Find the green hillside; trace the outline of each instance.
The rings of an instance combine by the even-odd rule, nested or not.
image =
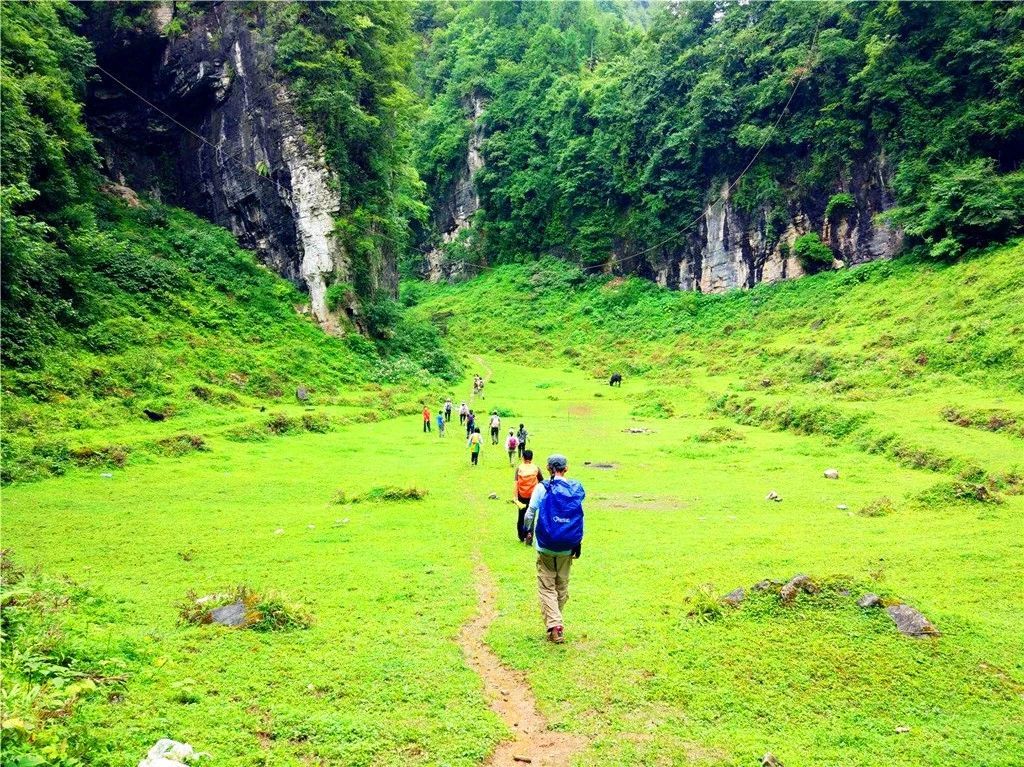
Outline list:
[[[212,766],[553,767],[820,765],[851,767],[1018,767],[1024,763],[1024,597],[1024,273],[1020,5],[1001,3],[870,3],[394,2],[109,4],[89,8],[49,1],[1,4],[2,542],[0,549],[0,767],[134,767],[164,738],[189,744]],[[346,252],[323,287],[344,328],[333,336],[309,318],[306,295],[263,265],[224,228],[104,178],[103,136],[89,134],[82,111],[103,45],[129,60],[147,45],[163,68],[150,85],[183,84],[177,104],[200,129],[243,62],[273,58],[273,84],[297,89],[294,117],[309,124],[307,170],[322,160],[341,177],[311,200],[286,199],[319,178],[263,161],[288,225],[338,204],[318,234]],[[765,151],[735,190],[734,206],[824,219],[853,199],[846,175],[885,155],[893,177],[861,182],[907,229],[902,257],[840,269],[810,227],[822,274],[714,295],[666,290],[647,280],[600,273],[614,242],[658,243],[704,207],[709,186],[735,177],[762,143]],[[512,451],[502,441],[522,423],[538,459],[560,452],[586,491],[583,554],[573,561],[562,645],[538,618],[538,553],[518,539]],[[399,265],[413,275],[436,234],[426,222],[462,176],[468,137],[481,133],[474,229],[449,248],[472,272],[458,283],[405,282],[389,295]],[[457,416],[440,432],[437,415],[447,397],[501,423],[474,461]],[[159,133],[169,127],[126,98],[117,114]],[[483,126],[471,124],[466,99],[487,100]],[[280,119],[241,110],[249,125]],[[770,215],[760,235],[781,235]]]
[[[5,538],[18,566],[68,574],[75,584],[29,573],[5,592],[8,747],[15,753],[51,748],[57,764],[129,765],[162,736],[187,742],[224,764],[332,762],[356,765],[476,765],[497,747],[542,762],[551,752],[488,707],[502,693],[535,699],[543,729],[567,737],[566,766],[681,763],[747,766],[770,750],[784,763],[919,767],[955,763],[1008,767],[1022,755],[1021,593],[1013,564],[1021,557],[1024,396],[1020,383],[1021,243],[976,253],[955,266],[895,261],[719,297],[667,293],[641,281],[586,277],[557,262],[505,267],[456,286],[403,285],[415,322],[435,322],[447,348],[487,380],[484,400],[470,398],[468,375],[451,390],[479,411],[498,410],[507,427],[526,422],[537,453],[563,452],[587,490],[585,554],[574,566],[564,647],[546,643],[537,617],[532,553],[515,540],[509,461],[502,448],[485,445],[480,466],[472,467],[457,422],[445,439],[421,431],[416,395],[434,408],[446,392],[387,388],[285,409],[275,429],[241,412],[219,422],[210,410],[188,419],[206,449],[128,463],[123,470],[88,465],[63,477],[5,489]],[[290,629],[251,631],[188,623],[195,595],[229,593],[240,583]],[[921,640],[900,635],[884,611],[854,605],[865,591],[920,609],[941,634]],[[519,681],[483,682],[466,660],[465,627],[479,621],[494,662],[522,673]],[[821,589],[787,604],[750,586],[806,572]],[[737,609],[717,598],[740,586],[748,595]],[[119,426],[121,436],[167,425]],[[621,389],[607,386],[611,370],[625,375]]]

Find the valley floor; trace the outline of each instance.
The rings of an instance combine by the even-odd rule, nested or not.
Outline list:
[[[587,491],[584,556],[574,564],[564,646],[546,644],[538,614],[532,551],[516,542],[511,469],[503,449],[485,444],[480,466],[473,468],[456,422],[445,439],[421,432],[419,414],[252,443],[210,438],[210,451],[115,471],[106,478],[99,469],[4,489],[4,542],[22,564],[69,576],[88,588],[88,618],[64,628],[70,638],[122,658],[123,685],[82,701],[70,716],[87,733],[91,764],[133,765],[159,737],[172,737],[213,755],[215,764],[478,765],[512,735],[464,652],[465,628],[477,621],[488,651],[529,687],[548,726],[573,747],[562,753],[579,765],[755,764],[769,750],[787,765],[1018,765],[1024,762],[1024,609],[1020,581],[1024,542],[1024,496],[1006,493],[1000,503],[963,502],[932,491],[951,478],[841,440],[744,425],[708,406],[720,382],[701,377],[656,391],[674,404],[674,417],[642,419],[629,412],[653,396],[642,378],[628,376],[620,390],[571,368],[530,368],[481,358],[492,379],[476,409],[501,408],[504,430],[525,421],[538,457],[562,451]],[[306,604],[316,621],[310,629],[268,633],[178,625],[178,606],[190,591],[204,595],[243,583]],[[905,408],[927,421],[941,447],[973,457],[988,470],[1010,471],[1024,463],[1019,437],[957,427],[941,419],[938,401]],[[854,599],[866,590],[918,607],[942,632],[936,639],[901,636],[883,610],[860,610]],[[785,580],[805,572],[825,587],[785,608],[774,594],[749,591],[761,579]],[[420,501],[335,503],[339,489],[350,497],[385,484],[429,490]],[[749,593],[739,609],[695,608],[739,586]],[[885,496],[892,501],[878,517],[859,513]],[[478,604],[478,586],[497,601]],[[830,466],[841,472],[838,481],[822,477]]]

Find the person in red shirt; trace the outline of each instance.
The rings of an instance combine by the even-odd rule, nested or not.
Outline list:
[[[431,432],[431,414],[429,408],[425,405],[422,412],[423,418],[423,432],[427,433]]]

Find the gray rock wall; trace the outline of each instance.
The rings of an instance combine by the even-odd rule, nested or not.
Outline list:
[[[743,211],[736,206],[726,184],[709,191],[708,200],[723,199],[709,207],[691,233],[647,258],[636,256],[628,247],[619,247],[612,255],[608,267],[613,271],[636,272],[652,278],[665,287],[714,293],[802,276],[806,273],[792,253],[792,244],[800,235],[816,232],[835,254],[835,267],[851,265],[896,255],[902,246],[902,232],[874,218],[894,204],[888,187],[889,177],[884,157],[878,157],[860,167],[852,178],[839,180],[830,194],[816,193],[789,203],[785,209],[776,211],[769,206],[760,206],[751,211]],[[825,212],[830,195],[842,192],[850,194],[856,204],[851,208],[826,217]],[[771,230],[781,221],[786,225],[780,234]]]
[[[87,120],[99,139],[106,172],[115,181],[169,203],[185,207],[231,230],[243,246],[254,250],[265,264],[309,293],[308,311],[329,331],[341,332],[346,317],[329,312],[324,294],[332,281],[351,281],[351,261],[332,231],[339,204],[325,160],[296,111],[286,85],[273,71],[274,50],[259,9],[226,2],[201,6],[203,13],[187,22],[183,33],[171,39],[166,33],[173,14],[169,2],[152,5],[147,22],[132,30],[114,29],[101,9],[89,11],[85,32],[96,45],[98,63],[140,95],[141,99],[105,76],[93,83],[87,101]],[[386,258],[371,282],[393,293],[397,279],[397,266]],[[343,309],[349,320],[360,323],[355,299]],[[174,117],[171,121],[142,98]]]
[[[902,246],[902,233],[874,217],[894,205],[890,190],[890,171],[883,154],[855,167],[850,178],[840,178],[828,193],[817,192],[789,202],[784,209],[775,210],[765,205],[746,212],[735,205],[726,183],[707,191],[707,200],[724,199],[708,208],[701,220],[688,233],[652,253],[641,254],[642,247],[619,237],[604,268],[610,273],[640,274],[668,288],[716,293],[805,275],[792,250],[793,242],[801,235],[816,231],[836,256],[836,268],[894,256]],[[487,104],[477,97],[465,105],[474,122],[461,175],[451,190],[434,203],[434,221],[443,243],[450,243],[471,226],[472,216],[481,207],[473,178],[485,162],[486,147],[481,118]],[[459,264],[446,262],[443,249],[435,248],[426,255],[424,267],[425,276],[432,281],[461,276]],[[840,192],[850,193],[856,204],[850,209],[826,218],[825,211],[830,196]]]
[[[468,115],[474,123],[467,146],[465,161],[457,181],[447,194],[434,203],[434,222],[444,245],[456,240],[462,232],[470,228],[472,217],[480,207],[479,197],[474,181],[477,172],[484,167],[483,145],[484,135],[481,120],[486,104],[481,96],[474,94],[469,98],[464,106]],[[442,248],[434,248],[425,255],[425,269],[427,280],[436,281],[448,277],[459,276],[464,270],[458,263],[447,263]]]

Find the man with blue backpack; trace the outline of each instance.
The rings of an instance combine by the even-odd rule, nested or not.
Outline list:
[[[582,504],[586,493],[578,481],[566,478],[567,458],[556,453],[548,458],[548,469],[552,479],[538,484],[533,491],[524,521],[527,531],[527,542],[532,542],[537,552],[537,570],[539,598],[548,640],[558,644],[564,641],[562,610],[568,599],[568,585],[572,559],[580,557],[583,534],[583,511]]]

